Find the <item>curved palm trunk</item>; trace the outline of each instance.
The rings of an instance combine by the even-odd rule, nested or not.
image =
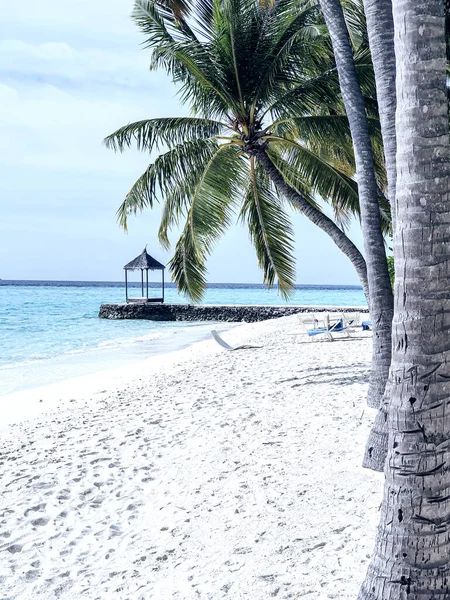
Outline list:
[[[395,222],[396,163],[396,143],[395,120],[396,98],[396,74],[394,40],[394,26],[392,10],[392,0],[363,0],[372,61],[374,67],[378,106],[385,157],[388,185],[388,197],[390,201],[393,220]]]
[[[359,85],[353,59],[353,54],[341,5],[339,0],[319,0],[332,41],[342,94],[349,122],[354,148],[361,214],[361,222],[369,283],[370,301],[369,307],[373,324],[373,338],[372,369],[368,395],[368,406],[379,408],[388,377],[391,358],[391,335],[393,308],[392,290],[389,277],[377,195],[377,186],[374,168],[374,160],[363,98]]]
[[[366,264],[364,258],[358,249],[339,227],[328,217],[314,207],[286,182],[281,174],[263,148],[255,153],[257,159],[278,189],[292,204],[296,205],[303,214],[312,222],[328,234],[342,252],[349,258],[356,270],[362,285],[367,300],[369,303],[369,293]]]
[[[442,600],[450,598],[450,350],[450,303],[448,289],[450,274],[450,151],[446,89],[445,14],[442,0],[393,0],[397,65],[397,225],[394,236],[395,275],[395,313],[393,327],[392,393],[388,408],[389,448],[385,471],[385,490],[375,552],[358,600]]]
[[[385,157],[388,186],[388,197],[390,202],[393,227],[395,227],[396,163],[396,141],[395,122],[396,92],[395,85],[396,73],[394,39],[394,26],[392,8],[392,0],[363,0],[372,60],[374,68],[379,112]],[[364,467],[377,471],[383,471],[387,450],[387,407],[382,400],[379,413],[376,417],[367,441],[363,463]],[[390,389],[385,389],[385,398],[389,398]]]

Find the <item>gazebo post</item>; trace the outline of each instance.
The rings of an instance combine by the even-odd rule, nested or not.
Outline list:
[[[147,302],[149,298],[148,291],[148,269],[146,269],[146,294]]]
[[[162,269],[162,302],[164,302],[164,269]]]
[[[127,269],[124,269],[125,275],[125,279],[126,295],[126,302],[128,302],[128,297],[127,280]]]
[[[144,291],[143,274],[143,270],[141,267],[141,294],[143,298],[144,295]]]

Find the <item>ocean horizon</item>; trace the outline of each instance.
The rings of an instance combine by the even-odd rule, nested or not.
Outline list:
[[[210,335],[211,323],[171,322],[167,323],[138,320],[113,321],[98,318],[99,306],[105,303],[121,303],[125,301],[125,282],[97,281],[0,280],[0,396],[108,369],[123,366],[155,355],[183,348]],[[284,300],[275,289],[269,289],[261,284],[227,284],[214,283],[207,286],[203,304],[339,306],[366,306],[362,287],[350,285],[298,284],[289,300]],[[165,301],[187,303],[187,299],[179,295],[174,284],[165,284]],[[219,329],[223,331],[236,325],[220,323]],[[160,283],[149,281],[149,288],[160,288]],[[139,288],[141,282],[130,282],[130,287]]]
[[[88,287],[92,286],[97,287],[124,287],[124,281],[94,280],[16,280],[0,279],[0,285],[5,285],[18,286],[22,285],[27,286],[53,286],[62,287],[66,285],[77,287]],[[357,289],[362,291],[361,285],[341,284],[295,284],[294,289]],[[243,288],[268,289],[266,285],[255,283],[208,283],[207,288],[225,288],[236,289]],[[134,287],[140,287],[141,283],[137,281],[128,281],[128,285]],[[165,282],[165,288],[176,289],[176,284],[169,282]],[[149,287],[156,288],[162,285],[157,282],[149,282]],[[276,290],[276,287],[271,290]]]

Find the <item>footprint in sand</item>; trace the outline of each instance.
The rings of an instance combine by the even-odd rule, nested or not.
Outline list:
[[[40,512],[45,510],[46,504],[44,503],[42,503],[35,506],[29,508],[25,510],[24,515],[26,518],[30,512]]]
[[[32,520],[31,523],[34,527],[45,526],[49,521],[49,519],[47,518],[37,518],[39,519]]]

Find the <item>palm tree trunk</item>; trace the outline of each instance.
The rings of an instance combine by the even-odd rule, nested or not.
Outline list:
[[[386,458],[388,450],[388,429],[387,425],[388,411],[388,406],[391,389],[390,381],[388,380],[383,398],[379,409],[373,423],[367,440],[363,459],[362,466],[369,469],[380,472],[384,472]]]
[[[353,58],[352,50],[340,0],[320,0],[321,5],[333,46],[342,95],[349,122],[354,148],[361,214],[361,222],[369,283],[370,301],[369,307],[373,324],[373,339],[372,368],[368,396],[368,406],[379,408],[388,377],[391,358],[391,338],[393,307],[392,291],[389,277],[377,195],[377,185],[375,175],[373,154],[362,93],[360,89]]]
[[[395,226],[396,164],[396,143],[395,120],[396,96],[395,82],[396,74],[394,40],[394,26],[392,10],[392,0],[363,0],[372,60],[374,68],[379,112],[385,157],[388,186],[388,197],[390,202],[393,230]],[[387,408],[383,399],[371,430],[366,446],[363,462],[364,467],[377,471],[383,471],[384,463],[387,453]],[[388,383],[384,397],[389,398],[390,391]]]
[[[410,600],[448,600],[450,596],[450,344],[450,303],[448,289],[450,274],[450,150],[446,82],[445,16],[443,0],[394,0],[395,45],[397,69],[397,225],[394,233],[395,281],[395,312],[393,326],[392,392],[388,410],[388,454],[385,471],[385,490],[375,551],[358,600],[388,600],[404,598]]]
[[[255,151],[256,157],[279,191],[294,205],[312,222],[330,236],[340,250],[349,258],[356,270],[360,280],[368,303],[369,303],[369,293],[366,264],[364,258],[358,249],[339,227],[328,217],[314,207],[286,182],[274,163],[272,161],[263,148],[261,150]]]
[[[388,185],[388,197],[390,201],[393,220],[395,222],[396,163],[396,143],[395,120],[396,98],[395,80],[396,76],[394,42],[394,26],[392,10],[392,0],[363,0],[367,26],[370,48],[375,75],[378,106],[385,157]]]

